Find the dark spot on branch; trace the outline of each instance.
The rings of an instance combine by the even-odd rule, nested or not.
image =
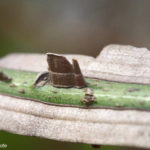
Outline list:
[[[139,91],[141,90],[138,88],[130,88],[126,91],[130,92],[134,92]]]
[[[24,94],[27,92],[23,89],[19,89],[18,92]]]
[[[93,93],[93,89],[89,88],[88,88],[84,90],[85,94],[84,100],[83,98],[81,101],[81,102],[85,104],[87,107],[91,105],[92,103],[96,102],[96,98]]]
[[[10,87],[15,87],[17,86],[13,83],[8,86]]]
[[[57,91],[56,90],[52,90],[53,93],[57,93]]]
[[[0,71],[0,81],[6,82],[10,82],[12,79],[7,76],[7,75]]]
[[[139,104],[144,105],[146,103],[144,101],[140,101]]]

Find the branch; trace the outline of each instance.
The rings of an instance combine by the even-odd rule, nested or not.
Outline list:
[[[41,87],[38,87],[34,86],[34,84],[36,77],[38,73],[23,71],[0,68],[3,73],[7,76],[12,79],[10,82],[0,82],[0,93],[13,96],[20,97],[47,103],[52,104],[65,106],[86,107],[84,100],[86,101],[91,100],[91,105],[87,108],[111,108],[118,109],[116,108],[123,109],[139,109],[150,110],[150,86],[146,85],[134,84],[119,83],[115,82],[101,80],[86,78],[86,81],[88,85],[88,89],[92,89],[92,96],[95,97],[95,101],[92,101],[92,99],[87,99],[87,92],[86,88],[79,89],[75,88],[56,88],[50,85],[50,83],[47,84]]]
[[[33,84],[38,73],[35,72],[42,72],[47,70],[46,55],[36,54],[12,54],[0,59],[1,70],[10,80],[5,80],[8,82],[0,82],[0,92],[2,93],[0,96],[0,130],[3,130],[23,135],[39,136],[45,138],[63,141],[78,142],[91,144],[110,145],[120,145],[150,148],[150,103],[149,70],[149,52],[145,49],[139,49],[128,46],[111,45],[105,48],[105,51],[95,59],[91,57],[78,55],[64,55],[70,60],[75,57],[78,61],[84,76],[91,77],[85,79],[88,84],[88,90],[73,88],[56,88],[48,84],[42,87],[34,87]],[[93,101],[89,106],[86,106],[87,95],[92,92],[93,94],[91,98],[96,100],[96,102]],[[109,81],[105,81],[100,79],[111,80]],[[90,79],[92,77],[98,79]],[[115,74],[110,73],[111,71]]]

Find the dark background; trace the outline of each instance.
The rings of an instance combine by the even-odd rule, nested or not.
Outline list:
[[[39,52],[44,53],[48,52],[63,53],[69,53],[82,54],[94,56],[98,55],[99,53],[105,45],[113,43],[118,44],[128,44],[140,47],[146,47],[150,49],[150,0],[11,0],[0,0],[0,57],[1,57],[9,53],[20,52],[31,52],[35,53]],[[8,145],[8,149],[15,150],[20,149],[24,150],[29,149],[45,149],[62,149],[75,149],[88,150],[92,149],[89,145],[58,142],[50,140],[16,135],[4,132],[0,132],[0,144],[4,143]],[[104,146],[103,149],[128,149],[130,148],[125,148]]]
[[[7,53],[14,52],[44,52],[67,53],[76,53],[90,55],[94,56],[98,55],[99,51],[106,45],[112,43],[124,44],[128,44],[133,45],[139,47],[146,47],[150,49],[150,0],[11,0],[0,0],[0,54],[1,56]]]

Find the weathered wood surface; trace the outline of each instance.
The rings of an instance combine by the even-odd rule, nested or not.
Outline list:
[[[139,147],[150,148],[150,112],[146,111],[128,110],[97,109],[84,109],[78,108],[57,106],[53,106],[36,102],[29,100],[15,98],[7,96],[0,95],[0,130],[8,131],[14,133],[25,135],[39,136],[45,138],[63,141],[78,142],[93,144],[123,145]],[[47,69],[46,59],[45,55],[37,54],[14,54],[5,57],[0,60],[0,66],[15,69],[19,69],[31,71],[46,71]],[[84,74],[86,74],[85,68],[89,64],[96,60],[92,57],[78,56],[68,55],[67,58],[74,58],[78,57],[79,63]],[[83,62],[86,61],[86,63]]]

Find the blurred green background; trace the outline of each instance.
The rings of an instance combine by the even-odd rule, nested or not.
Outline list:
[[[1,130],[0,135],[0,144],[2,143],[7,144],[7,148],[4,149],[13,150],[96,150],[94,147],[93,149],[91,145],[83,144],[73,143],[65,142],[61,142],[45,139],[35,137],[31,137],[18,135],[12,134],[6,132],[2,132]],[[101,146],[100,150],[143,150],[145,149],[137,148],[125,147],[113,146]]]
[[[1,57],[9,53],[21,52],[44,53],[48,52],[61,53],[69,53],[82,54],[94,56],[98,55],[102,48],[106,45],[111,43],[122,44],[128,44],[140,47],[146,47],[150,49],[150,0],[12,0],[0,0],[0,57]],[[23,150],[30,149],[34,150],[49,149],[55,150],[60,149],[75,149],[88,150],[92,149],[91,146],[84,144],[79,144],[60,142],[34,137],[30,137],[12,134],[1,131],[0,134],[0,144],[4,143],[8,145],[7,149],[16,150]],[[118,150],[121,149],[132,149],[134,148],[120,147],[103,146],[101,150],[114,149]]]

